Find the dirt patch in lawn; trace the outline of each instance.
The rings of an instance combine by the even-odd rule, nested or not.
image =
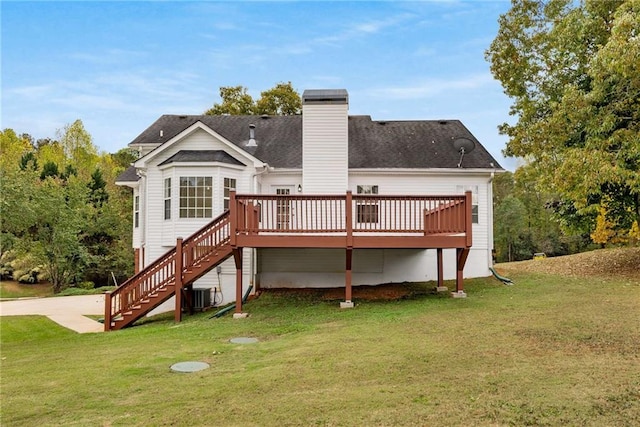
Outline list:
[[[588,278],[593,277],[616,278],[626,279],[640,282],[640,247],[634,248],[617,248],[596,250],[572,255],[557,257],[498,264],[496,266],[497,272],[506,274],[526,272],[551,274],[572,277],[583,277]]]

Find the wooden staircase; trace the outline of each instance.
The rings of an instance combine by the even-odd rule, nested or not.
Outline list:
[[[178,300],[191,301],[187,292],[195,281],[232,255],[230,232],[230,215],[227,211],[184,240],[178,239],[175,248],[169,251],[125,282],[113,291],[105,295],[105,313],[104,324],[105,331],[120,329],[131,325],[180,291]]]

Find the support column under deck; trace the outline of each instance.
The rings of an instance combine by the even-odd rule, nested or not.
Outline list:
[[[183,257],[182,255],[183,239],[179,237],[176,244],[175,266],[174,277],[175,277],[174,284],[175,288],[174,290],[175,298],[174,319],[176,322],[180,322],[182,317],[182,298],[183,294],[182,269],[183,271],[182,265]]]
[[[456,298],[466,298],[466,293],[464,292],[463,273],[463,269],[470,251],[470,248],[459,248],[456,252],[456,265],[457,263],[456,272],[456,292],[452,292],[452,296]]]
[[[340,303],[340,308],[353,308],[354,305],[352,301],[352,260],[353,248],[347,248],[346,251],[345,274],[345,301]]]
[[[437,248],[437,283],[436,292],[444,292],[448,290],[448,289],[444,284],[443,261],[443,248]]]
[[[242,301],[243,297],[242,292],[242,277],[243,273],[242,268],[242,248],[234,248],[232,250],[235,263],[236,271],[236,294],[234,318],[242,318],[247,317],[248,313],[243,313],[242,308]]]

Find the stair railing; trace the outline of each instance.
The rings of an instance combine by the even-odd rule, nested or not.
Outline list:
[[[110,330],[112,320],[131,310],[158,292],[175,283],[176,255],[176,248],[173,248],[123,283],[114,290],[105,294],[105,329]],[[183,259],[183,272],[213,253],[229,241],[230,230],[229,223],[229,211],[226,211],[183,241],[182,247]]]

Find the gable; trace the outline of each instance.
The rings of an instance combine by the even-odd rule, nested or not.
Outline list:
[[[189,126],[171,137],[156,148],[135,162],[134,167],[143,168],[150,164],[154,163],[154,159],[158,159],[161,164],[166,163],[171,157],[175,163],[179,159],[190,162],[201,161],[206,157],[219,158],[211,161],[222,161],[226,163],[235,163],[243,166],[253,163],[255,167],[263,166],[261,161],[228,140],[201,122],[197,120]],[[163,139],[167,134],[161,128],[158,132],[158,138]]]

